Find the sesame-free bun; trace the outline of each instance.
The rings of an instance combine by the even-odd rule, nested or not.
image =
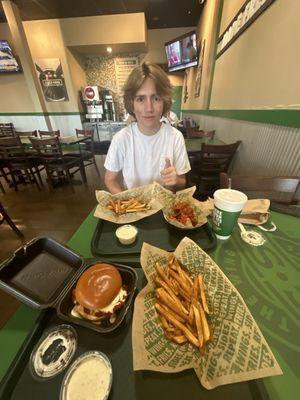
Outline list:
[[[119,271],[112,265],[104,263],[100,263],[92,266],[85,270],[78,280],[75,290],[75,299],[78,304],[88,310],[100,310],[108,306],[118,294],[122,286],[122,280]]]

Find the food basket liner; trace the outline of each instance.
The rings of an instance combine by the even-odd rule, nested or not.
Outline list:
[[[156,276],[155,265],[157,261],[163,266],[167,264],[170,254],[164,250],[144,243],[141,254],[141,265],[147,278],[148,283],[138,295],[135,301],[132,336],[134,370],[150,370],[170,373],[192,368],[194,369],[202,385],[207,389],[212,389],[221,385],[282,374],[281,369],[254,319],[240,294],[214,261],[198,246],[190,239],[185,237],[175,250],[174,255],[190,273],[191,277],[202,272],[206,290],[206,295],[210,312],[209,321],[212,333],[212,340],[206,344],[205,352],[202,356],[198,349],[188,342],[182,345],[178,345],[166,339],[154,306],[155,302],[155,287],[154,280]]]
[[[94,215],[95,217],[118,224],[126,224],[131,223],[150,216],[162,209],[162,204],[153,196],[154,186],[153,184],[148,184],[150,185],[141,186],[137,188],[124,191],[114,195],[106,191],[96,191],[96,197],[99,204],[97,206]],[[143,211],[118,215],[113,211],[107,208],[110,200],[128,200],[132,198],[135,198],[140,201],[147,203],[149,208],[147,211]]]
[[[163,213],[166,220],[172,225],[178,228],[185,229],[194,229],[199,227],[208,222],[206,216],[210,214],[206,207],[203,207],[203,203],[192,197],[197,187],[194,186],[174,193],[157,183],[154,183],[154,196],[163,206]],[[189,204],[192,208],[194,212],[195,216],[197,220],[197,224],[193,227],[184,225],[184,224],[174,219],[169,218],[169,214],[172,214],[172,206],[179,202],[185,202]]]

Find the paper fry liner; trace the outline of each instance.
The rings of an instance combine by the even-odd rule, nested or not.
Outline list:
[[[206,344],[204,354],[200,354],[199,349],[188,342],[181,345],[176,344],[168,340],[164,335],[162,327],[154,306],[155,302],[155,285],[154,280],[156,276],[155,264],[157,261],[164,267],[167,263],[171,254],[163,250],[144,243],[141,254],[141,265],[147,278],[148,283],[138,295],[135,301],[132,334],[133,358],[134,370],[150,370],[170,373],[192,368],[194,369],[202,385],[207,389],[212,389],[218,386],[226,384],[282,374],[281,369],[255,321],[242,298],[236,289],[213,260],[189,238],[185,237],[179,244],[174,255],[187,270],[192,278],[201,272],[206,286],[206,296],[210,312],[208,319],[212,334],[212,340]]]
[[[131,223],[152,215],[162,209],[162,205],[153,195],[154,187],[153,183],[149,185],[141,186],[137,188],[124,191],[114,195],[106,191],[96,191],[96,197],[99,204],[96,208],[94,216],[117,224],[124,224]],[[121,214],[119,215],[113,211],[107,208],[110,200],[128,200],[132,198],[134,198],[138,200],[143,203],[146,203],[148,209],[144,211],[139,211],[132,213]]]
[[[192,197],[197,187],[194,186],[174,193],[155,182],[154,185],[153,195],[162,203],[163,207],[163,213],[166,220],[172,225],[178,228],[185,229],[194,229],[204,225],[207,221],[206,216],[210,214],[205,207],[203,207],[202,203],[196,199]],[[180,222],[172,218],[168,215],[172,214],[172,206],[179,202],[185,202],[189,204],[192,208],[197,221],[197,224],[194,226],[187,226]]]

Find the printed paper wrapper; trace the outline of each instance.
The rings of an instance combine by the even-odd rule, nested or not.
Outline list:
[[[114,195],[106,191],[96,191],[96,197],[99,204],[96,208],[94,216],[117,224],[124,224],[131,223],[152,215],[161,210],[163,206],[158,200],[154,198],[153,194],[154,188],[154,184],[149,185],[141,186],[137,188],[124,191]],[[135,198],[140,201],[148,204],[150,210],[137,212],[118,215],[113,211],[108,209],[107,206],[110,200],[127,200],[131,198]]]
[[[243,208],[239,217],[238,222],[251,225],[261,225],[267,222],[270,214],[269,210],[270,204],[270,200],[266,199],[254,199],[248,200]],[[207,198],[209,199],[202,203],[202,207],[204,208],[208,215],[212,214],[214,206],[214,200],[211,198]]]
[[[209,321],[212,333],[212,341],[206,344],[204,355],[200,355],[199,349],[188,342],[182,345],[178,345],[166,339],[154,306],[155,302],[155,261],[165,266],[171,254],[163,250],[144,243],[141,254],[141,264],[147,279],[148,283],[138,295],[135,301],[132,334],[133,358],[134,370],[150,370],[170,373],[192,368],[194,369],[202,385],[207,389],[212,389],[221,385],[282,374],[281,369],[256,323],[241,296],[214,261],[199,247],[190,239],[185,237],[179,244],[174,253],[175,256],[190,273],[192,277],[202,272],[206,288],[206,296],[210,312]]]
[[[183,229],[194,229],[204,225],[207,221],[206,216],[210,214],[204,206],[203,208],[203,204],[193,197],[196,187],[194,186],[174,193],[155,182],[154,185],[154,197],[158,199],[163,205],[163,213],[166,220],[172,225],[178,228]],[[186,202],[193,208],[195,216],[197,220],[197,224],[194,226],[187,226],[174,219],[169,218],[169,214],[172,212],[172,208],[173,204],[181,201]]]

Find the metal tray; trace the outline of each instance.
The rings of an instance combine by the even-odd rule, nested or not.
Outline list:
[[[72,292],[80,275],[90,266],[103,260],[95,259],[84,259],[66,247],[49,238],[36,238],[14,252],[13,256],[0,265],[0,288],[15,297],[22,302],[34,308],[42,309],[55,308],[57,313],[60,318],[67,321],[96,331],[99,333],[108,333],[118,328],[124,319],[127,312],[132,302],[136,290],[137,280],[137,275],[134,269],[126,265],[116,263],[112,263],[119,271],[121,275],[123,284],[128,288],[128,296],[123,307],[116,314],[116,320],[112,323],[105,321],[98,325],[86,320],[72,316],[71,312],[74,306],[72,299]]]
[[[110,335],[101,335],[80,326],[73,326],[76,330],[78,339],[77,349],[73,358],[74,360],[88,350],[98,350],[106,354],[112,365],[114,376],[109,400],[133,400],[137,399],[150,400],[154,398],[168,400],[180,400],[184,398],[195,400],[202,398],[209,400],[239,399],[248,400],[265,400],[269,399],[262,380],[245,382],[222,386],[209,391],[202,387],[194,371],[188,370],[177,373],[163,373],[151,371],[133,371],[131,332],[132,307],[126,317],[126,323],[123,328],[116,331]],[[59,399],[59,393],[62,382],[68,368],[53,378],[43,381],[38,381],[33,378],[30,369],[30,355],[40,337],[50,328],[61,324],[61,320],[57,316],[54,310],[47,310],[42,313],[34,329],[25,342],[0,385],[0,400],[22,400],[26,399],[35,400],[48,400]],[[145,286],[146,279],[141,268],[137,268],[138,280],[138,290]]]
[[[194,241],[204,250],[211,250],[216,246],[217,242],[216,238],[208,223],[196,229],[186,230],[181,230],[171,225],[165,220],[161,211],[151,216],[140,220],[132,224],[138,228],[138,235],[136,241],[131,245],[122,245],[116,237],[115,232],[120,225],[104,220],[100,219],[94,232],[91,244],[91,251],[94,256],[100,256],[104,257],[112,255],[133,254],[140,254],[143,243],[146,242],[154,246],[160,247],[167,251],[173,251],[181,240],[186,236],[190,237]]]

